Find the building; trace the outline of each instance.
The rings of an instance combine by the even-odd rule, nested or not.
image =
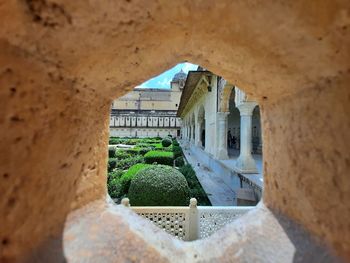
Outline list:
[[[170,84],[171,85],[171,89],[156,89],[134,88],[134,90],[119,98],[112,103],[112,107],[110,119],[110,136],[123,137],[163,137],[170,134],[175,137],[180,135],[181,119],[175,116],[178,108],[180,99],[186,78],[186,74],[182,70],[176,74],[175,74]]]
[[[182,124],[181,133],[183,146],[191,153],[191,158],[193,157],[214,172],[237,194],[242,188],[250,188],[254,193],[256,200],[261,200],[263,184],[262,167],[262,142],[260,118],[260,112],[258,104],[237,87],[229,83],[225,79],[199,67],[197,71],[189,71],[181,98],[177,116],[182,118]]]

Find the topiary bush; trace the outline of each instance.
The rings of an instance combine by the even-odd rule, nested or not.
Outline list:
[[[121,186],[121,190],[120,190],[122,195],[126,195],[128,192],[130,185],[131,181],[134,177],[139,171],[153,165],[147,164],[139,163],[132,166],[121,176],[120,181]]]
[[[173,164],[174,159],[174,155],[172,152],[160,151],[150,151],[144,155],[144,157],[145,163],[152,164],[154,163],[168,165],[172,166]]]
[[[128,194],[128,197],[132,206],[187,206],[189,202],[189,188],[185,178],[180,172],[173,168],[163,165],[156,165],[141,170],[135,175],[131,182]]]
[[[163,147],[167,147],[171,145],[172,143],[172,142],[171,138],[168,137],[164,138],[161,142]]]
[[[175,162],[175,166],[177,167],[181,167],[184,166],[185,163],[183,158],[184,157],[180,156],[176,158],[174,162]]]

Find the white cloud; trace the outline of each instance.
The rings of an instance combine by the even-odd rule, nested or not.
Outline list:
[[[165,77],[161,80],[157,81],[157,82],[160,86],[164,88],[168,88],[170,84],[170,79],[166,77]]]
[[[198,66],[197,65],[186,62],[184,63],[183,64],[182,70],[187,74],[189,72],[187,71],[196,70]]]

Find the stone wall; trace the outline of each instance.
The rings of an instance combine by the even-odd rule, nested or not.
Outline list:
[[[1,141],[0,258],[2,262],[28,261],[51,262],[62,262],[64,256],[69,261],[114,262],[118,261],[173,262],[180,259],[184,262],[203,261],[271,262],[278,258],[285,262],[334,262],[327,252],[332,251],[349,260],[350,250],[349,211],[350,187],[348,172],[350,164],[348,132],[350,127],[349,86],[350,51],[349,22],[350,7],[348,0],[295,1],[286,3],[273,1],[256,2],[244,1],[190,1],[145,2],[136,0],[103,2],[99,1],[33,0],[29,1],[0,1],[0,73],[2,110],[0,135]],[[265,192],[264,203],[256,211],[220,232],[211,239],[187,244],[175,241],[140,219],[118,207],[106,205],[106,168],[109,108],[113,99],[124,94],[140,83],[185,60],[201,65],[238,86],[260,103],[263,124]]]

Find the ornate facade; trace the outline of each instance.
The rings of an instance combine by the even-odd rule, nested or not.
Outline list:
[[[251,153],[261,154],[262,150],[262,143],[260,119],[260,112],[257,103],[250,99],[245,93],[222,78],[206,70],[200,70],[196,71],[190,71],[185,85],[178,112],[178,116],[182,118],[182,138],[191,145],[199,147],[206,153],[216,159],[223,160],[238,157],[234,167],[235,171],[242,173],[258,173]]]
[[[167,135],[180,136],[181,119],[176,115],[181,95],[186,79],[186,74],[181,70],[179,73],[175,74],[171,82],[171,89],[155,89],[137,88],[113,102],[110,119],[110,135],[120,137],[163,137]]]

